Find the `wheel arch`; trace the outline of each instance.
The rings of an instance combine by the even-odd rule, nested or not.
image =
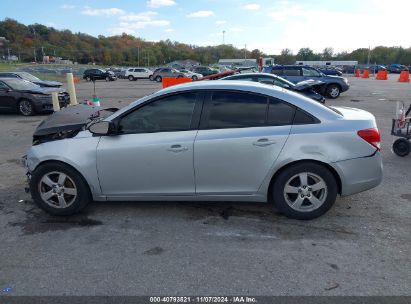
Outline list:
[[[56,164],[60,164],[68,167],[78,173],[84,180],[85,181],[90,195],[93,196],[94,190],[93,192],[94,187],[91,185],[89,181],[86,177],[79,169],[72,165],[66,162],[59,160],[45,160],[40,162],[35,166],[34,171],[38,169],[39,167],[47,164],[51,164],[55,163]]]
[[[342,181],[340,176],[336,170],[335,168],[334,168],[330,165],[324,162],[316,160],[308,159],[301,159],[303,160],[299,160],[288,163],[284,165],[275,172],[270,181],[267,194],[267,200],[268,202],[272,201],[272,188],[274,184],[274,182],[280,173],[287,169],[288,168],[297,164],[304,163],[312,163],[317,164],[323,166],[329,170],[333,175],[337,183],[338,189],[338,194],[340,194],[341,196],[342,190]]]

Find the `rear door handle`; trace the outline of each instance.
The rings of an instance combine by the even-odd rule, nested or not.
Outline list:
[[[267,138],[262,138],[253,143],[254,146],[264,147],[267,146],[272,145],[276,143],[274,140],[270,140]]]
[[[169,149],[166,149],[171,152],[180,152],[187,151],[188,149],[187,147],[177,144],[176,145],[172,145]]]

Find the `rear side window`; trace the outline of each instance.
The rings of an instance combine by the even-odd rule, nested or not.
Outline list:
[[[283,68],[281,67],[273,67],[271,73],[277,75],[281,75],[279,76],[283,75]]]
[[[294,120],[294,124],[297,125],[310,124],[314,124],[319,123],[319,120],[307,113],[300,109],[297,109],[295,115]]]
[[[285,67],[284,70],[284,76],[301,76],[301,73],[300,68]]]
[[[267,107],[267,98],[262,96],[251,94],[236,92],[214,92],[212,95],[211,101],[209,105],[208,120],[207,129],[235,128],[263,126],[265,124],[265,120]]]
[[[268,125],[274,126],[287,125],[291,125],[293,122],[293,120],[295,112],[295,107],[287,103],[280,100],[274,99],[270,99],[269,106],[268,115],[267,119]]]

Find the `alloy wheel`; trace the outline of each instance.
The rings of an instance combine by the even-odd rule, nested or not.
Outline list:
[[[302,172],[291,177],[287,182],[283,192],[284,197],[287,204],[293,209],[300,212],[309,212],[315,210],[319,208],[323,205],[327,198],[328,191],[327,186],[325,182],[321,177],[316,174],[308,172]]]
[[[33,107],[30,101],[28,100],[21,100],[19,104],[19,109],[21,114],[25,116],[29,116],[33,114]]]
[[[38,186],[41,199],[50,206],[54,208],[66,208],[70,206],[75,200],[77,196],[77,189],[76,185],[72,179],[66,174],[58,171],[54,171],[44,175],[41,179]]]

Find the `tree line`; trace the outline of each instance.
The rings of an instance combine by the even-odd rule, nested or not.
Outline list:
[[[257,49],[251,51],[237,48],[231,45],[205,46],[198,46],[166,40],[155,42],[147,41],[141,38],[126,34],[107,37],[101,35],[97,37],[78,32],[74,33],[69,30],[60,30],[40,24],[24,25],[12,19],[6,18],[0,22],[0,37],[5,37],[6,41],[0,48],[0,56],[16,55],[23,62],[41,61],[43,55],[60,57],[84,64],[92,62],[108,65],[130,65],[153,66],[161,65],[175,60],[188,59],[196,60],[204,64],[214,64],[220,59],[234,59],[249,58],[256,59],[262,56],[275,58],[275,62],[279,64],[294,64],[296,60],[356,60],[360,63],[375,62],[381,64],[398,63],[411,65],[411,48],[377,46],[372,49],[360,48],[350,52],[335,53],[331,47],[325,49],[320,53],[316,53],[309,48],[302,48],[295,54],[289,49],[283,49],[279,55],[273,55],[265,54]]]

